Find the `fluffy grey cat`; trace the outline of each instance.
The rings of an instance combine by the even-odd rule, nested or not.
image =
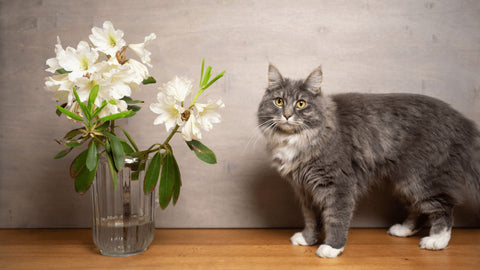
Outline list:
[[[293,245],[316,245],[322,226],[326,236],[316,253],[319,257],[332,258],[342,253],[346,244],[348,230],[357,199],[379,181],[391,181],[397,193],[404,199],[410,212],[408,218],[401,224],[392,225],[387,233],[395,236],[406,237],[415,233],[426,221],[431,227],[429,236],[422,238],[420,244],[421,249],[440,250],[446,248],[450,239],[453,220],[452,208],[462,202],[466,194],[474,195],[476,204],[480,201],[480,133],[474,123],[442,101],[426,96],[410,94],[358,94],[354,93],[326,96],[321,92],[322,72],[318,67],[304,80],[292,80],[282,77],[278,69],[270,64],[268,87],[258,109],[259,126],[267,141],[267,145],[272,157],[274,166],[292,185],[301,203],[305,222],[305,229],[290,238]]]

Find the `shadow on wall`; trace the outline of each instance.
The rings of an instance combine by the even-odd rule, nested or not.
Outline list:
[[[408,215],[407,209],[401,198],[393,192],[393,187],[390,183],[385,182],[360,199],[352,223],[352,227],[388,227],[394,224],[403,222],[403,221]],[[480,226],[480,213],[477,207],[476,211],[473,203],[467,200],[464,204],[457,206],[454,210],[454,227],[476,227]]]
[[[278,175],[274,169],[268,168],[262,170],[257,169],[257,177],[251,181],[251,189],[252,199],[257,207],[251,211],[264,227],[275,227],[279,228],[286,227],[303,227],[304,224],[300,206],[289,183]],[[387,184],[377,187],[368,194],[358,200],[358,204],[352,222],[351,227],[387,227],[395,223],[401,222],[405,218],[407,214],[403,206],[398,198],[394,196],[391,188]]]
[[[254,209],[251,210],[251,214],[262,227],[284,228],[299,227],[303,226],[303,218],[299,206],[289,183],[278,175],[273,168],[266,167],[257,167],[252,175],[254,175],[249,188]]]
[[[357,202],[357,207],[352,222],[351,227],[381,227],[385,228],[397,223],[401,223],[406,218],[408,214],[399,197],[394,194],[392,185],[387,182],[378,185],[365,195],[360,198]]]
[[[263,227],[272,227],[276,228],[295,227],[299,228],[303,226],[303,219],[300,207],[288,182],[280,177],[273,168],[257,168],[256,178],[252,179],[250,191],[255,209],[252,210],[252,214]],[[358,227],[363,228],[368,227],[387,228],[396,223],[401,223],[408,215],[406,208],[399,197],[394,194],[392,185],[388,183],[383,183],[358,200],[357,208],[350,227]],[[455,208],[455,227],[478,227],[480,223],[480,213],[474,209],[472,204],[466,203]]]

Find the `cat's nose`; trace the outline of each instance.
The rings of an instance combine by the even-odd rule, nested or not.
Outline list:
[[[287,120],[293,115],[290,114],[284,114],[285,119]]]

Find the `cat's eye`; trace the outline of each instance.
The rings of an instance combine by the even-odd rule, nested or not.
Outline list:
[[[284,100],[281,98],[276,98],[274,101],[275,105],[279,106],[280,107],[284,105]]]
[[[298,100],[296,104],[297,108],[302,109],[306,106],[306,101],[302,100]]]

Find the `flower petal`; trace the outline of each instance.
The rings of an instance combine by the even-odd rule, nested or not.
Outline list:
[[[159,89],[168,95],[174,97],[177,101],[181,102],[185,101],[186,96],[191,93],[192,88],[193,86],[192,81],[186,78],[176,76],[173,80],[170,81],[163,85],[163,87]]]
[[[152,67],[151,63],[150,65],[151,60],[150,56],[151,52],[145,49],[145,46],[149,44],[148,43],[156,38],[156,35],[152,32],[149,36],[145,37],[144,42],[142,43],[135,44],[131,44],[128,46],[133,52],[139,56],[142,62],[150,67]]]
[[[198,124],[197,120],[194,114],[191,114],[189,118],[182,129],[182,136],[185,141],[190,141],[194,139],[199,141],[202,137]]]
[[[164,123],[167,131],[168,131],[181,121],[181,113],[178,105],[174,102],[173,98],[170,97],[161,92],[157,94],[158,103],[152,103],[150,106],[150,110],[155,113],[160,114],[154,121],[154,125],[156,125]]]
[[[195,107],[198,111],[198,120],[200,127],[206,131],[208,131],[212,129],[213,128],[213,124],[222,122],[221,121],[221,116],[217,111],[221,108],[225,107],[225,104],[220,100],[222,99],[217,99],[216,101],[210,102],[207,104],[203,104],[197,103],[196,102]]]

